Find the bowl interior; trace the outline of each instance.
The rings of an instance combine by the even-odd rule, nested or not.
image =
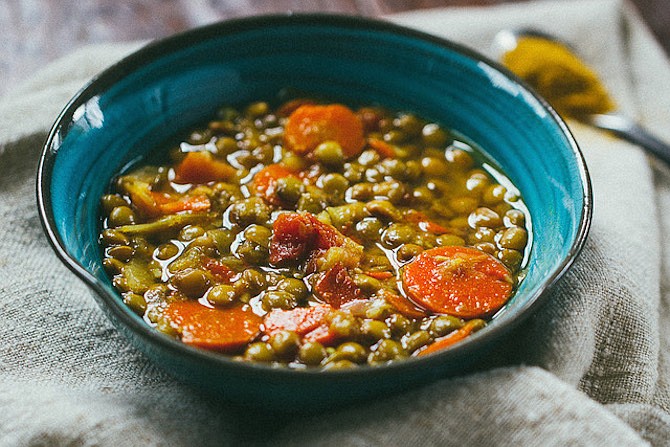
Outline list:
[[[105,72],[77,96],[60,117],[48,140],[40,182],[47,223],[59,248],[84,268],[84,278],[120,301],[102,267],[97,241],[99,230],[99,197],[104,193],[112,176],[180,131],[203,121],[222,105],[274,98],[281,89],[291,88],[353,104],[378,103],[394,109],[409,110],[453,128],[478,144],[519,188],[532,217],[534,239],[526,277],[513,300],[491,326],[501,325],[532,304],[544,289],[563,272],[581,246],[587,230],[590,210],[590,191],[585,167],[576,145],[563,123],[533,94],[497,66],[458,46],[389,24],[342,17],[284,16],[244,20],[211,26],[149,46]],[[127,309],[129,318],[139,319]]]

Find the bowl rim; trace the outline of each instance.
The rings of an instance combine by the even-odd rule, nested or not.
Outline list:
[[[94,296],[99,305],[112,312],[117,320],[147,343],[155,345],[186,361],[203,362],[254,376],[270,374],[278,378],[317,377],[327,380],[335,380],[339,377],[349,380],[359,377],[391,374],[418,367],[422,368],[445,363],[451,358],[461,358],[509,332],[546,301],[547,293],[572,265],[584,246],[591,226],[593,207],[593,195],[590,177],[584,157],[570,129],[549,103],[521,79],[500,64],[470,48],[456,42],[382,19],[342,14],[322,13],[289,13],[258,15],[224,20],[178,33],[150,42],[114,63],[93,77],[68,101],[54,122],[43,145],[37,168],[36,193],[40,221],[49,243],[61,262],[95,292]],[[578,168],[578,173],[582,188],[582,208],[575,237],[565,257],[524,304],[516,309],[514,317],[474,334],[449,349],[419,358],[414,357],[380,366],[339,370],[276,368],[256,362],[238,362],[223,354],[192,347],[162,334],[133,316],[127,306],[68,252],[57,230],[51,204],[50,187],[53,169],[58,152],[58,136],[69,132],[67,126],[77,109],[97,94],[106,90],[125,76],[175,50],[221,36],[268,26],[297,25],[330,26],[392,34],[406,37],[450,50],[482,63],[502,73],[531,94],[543,107],[551,120],[565,137]]]

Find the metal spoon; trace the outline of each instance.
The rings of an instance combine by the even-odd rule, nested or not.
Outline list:
[[[631,118],[617,111],[613,111],[605,114],[590,114],[577,118],[581,121],[597,128],[611,132],[619,137],[639,146],[666,162],[670,165],[670,145],[654,135]],[[515,48],[520,37],[527,36],[545,39],[562,45],[575,53],[574,48],[557,38],[544,32],[532,29],[521,29],[517,30],[502,30],[494,37],[494,50],[499,58],[505,53]]]

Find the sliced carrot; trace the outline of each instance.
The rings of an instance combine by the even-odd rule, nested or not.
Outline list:
[[[256,173],[253,179],[252,185],[257,194],[265,199],[268,203],[279,206],[283,205],[283,202],[277,194],[277,186],[280,179],[288,177],[297,177],[295,174],[284,166],[279,164],[272,164],[265,167]]]
[[[176,200],[168,201],[161,203],[157,203],[158,208],[162,214],[173,214],[184,211],[203,212],[209,211],[211,207],[211,202],[207,196],[203,195],[197,195],[193,196],[184,196]]]
[[[228,352],[232,352],[238,350],[251,341],[259,334],[263,319],[254,313],[248,305],[225,308],[211,308],[204,306],[198,302],[189,300],[170,303],[163,313],[181,335],[182,342],[191,345],[206,349]]]
[[[157,205],[156,194],[151,191],[150,184],[145,182],[127,177],[123,178],[123,187],[128,194],[134,207],[147,217],[155,217],[160,216],[161,212]]]
[[[351,301],[364,298],[362,291],[356,284],[342,264],[337,263],[330,269],[326,271],[316,283],[314,290],[319,298],[330,305],[335,308],[339,308],[344,304]]]
[[[368,138],[368,145],[374,149],[382,158],[396,158],[396,152],[393,146],[382,140],[375,138]]]
[[[380,280],[384,280],[389,279],[395,276],[396,275],[392,272],[386,271],[368,271],[363,273],[367,274],[366,275],[374,278]]]
[[[222,181],[230,179],[236,173],[236,169],[224,162],[216,160],[209,151],[198,151],[196,152],[188,152],[185,158],[176,166],[174,183],[185,184],[191,183],[196,184],[202,184],[214,181]]]
[[[349,108],[341,104],[319,105],[311,105],[307,104],[299,107],[291,113],[285,126],[284,139],[286,146],[291,150],[299,154],[305,154],[311,152],[321,143],[327,141],[335,141],[341,145],[345,156],[350,157],[357,155],[362,151],[365,143],[362,123],[358,116]]]
[[[327,315],[332,311],[332,306],[325,304],[318,304],[308,307],[297,307],[290,310],[274,309],[267,314],[264,319],[264,332],[269,335],[279,331],[292,331],[302,336],[316,329],[320,326],[325,323]]]
[[[477,318],[491,315],[502,307],[512,294],[513,282],[511,273],[499,260],[482,251],[471,247],[447,246],[435,248],[422,252],[411,262],[404,267],[402,274],[403,285],[409,297],[418,304],[436,313],[445,313],[465,318]]]
[[[416,356],[424,356],[447,348],[464,339],[482,327],[482,320],[470,320],[461,328],[437,340],[423,349],[417,352]]]
[[[398,312],[407,317],[415,319],[422,318],[428,315],[426,311],[420,308],[409,300],[408,298],[385,289],[381,289],[380,294],[386,302],[395,308]]]

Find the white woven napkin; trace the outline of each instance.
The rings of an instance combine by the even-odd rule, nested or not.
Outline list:
[[[42,234],[34,201],[34,172],[44,134],[70,96],[91,76],[137,47],[138,43],[87,47],[49,66],[0,101],[0,313],[0,445],[106,446],[127,445],[301,445],[375,446],[400,445],[666,445],[670,439],[670,365],[667,354],[670,341],[670,249],[670,175],[668,169],[631,145],[575,123],[569,123],[585,154],[593,180],[595,211],[591,234],[580,259],[552,292],[547,304],[514,333],[478,374],[443,380],[414,391],[324,414],[283,418],[236,410],[180,384],[148,362],[107,322],[83,284],[57,261]],[[422,11],[391,17],[395,21],[456,40],[487,53],[492,37],[500,28],[530,25],[558,34],[576,46],[602,75],[621,107],[669,140],[670,63],[632,9],[623,1],[568,1],[522,3],[497,7]]]

